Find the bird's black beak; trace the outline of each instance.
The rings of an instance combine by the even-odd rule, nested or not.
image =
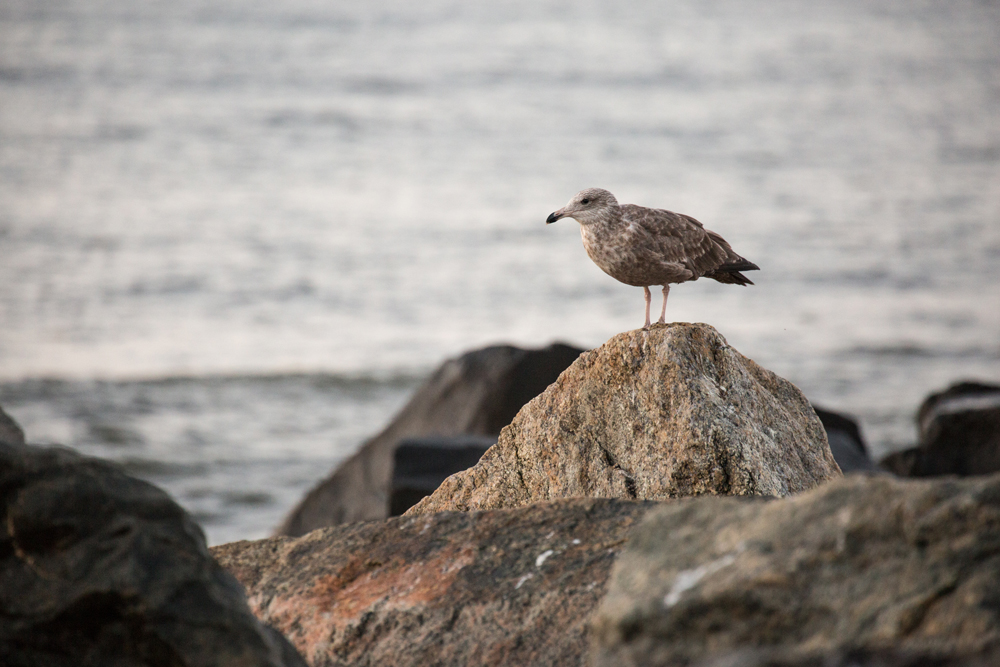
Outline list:
[[[546,224],[550,224],[555,222],[561,218],[561,216],[558,211],[552,213],[548,216],[546,220]]]

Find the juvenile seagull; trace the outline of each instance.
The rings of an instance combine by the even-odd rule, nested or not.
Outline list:
[[[566,206],[550,214],[545,222],[549,224],[566,217],[575,219],[581,226],[581,234],[586,252],[599,268],[616,280],[632,286],[643,287],[645,299],[645,330],[650,326],[651,285],[662,285],[663,301],[659,323],[665,323],[665,311],[670,284],[697,280],[701,277],[711,278],[721,283],[743,285],[753,284],[740,271],[759,270],[758,266],[737,254],[721,236],[704,228],[700,222],[688,216],[661,209],[652,209],[630,204],[619,205],[612,192],[599,188],[590,188],[577,193]]]

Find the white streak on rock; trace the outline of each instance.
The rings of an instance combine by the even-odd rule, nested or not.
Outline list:
[[[538,556],[535,561],[536,567],[541,567],[542,565],[548,558],[554,554],[554,551],[550,549],[551,550],[547,550]]]
[[[670,591],[664,598],[664,606],[668,608],[677,604],[685,592],[693,588],[706,576],[714,573],[732,564],[736,559],[736,554],[728,554],[707,564],[679,572],[675,579]]]

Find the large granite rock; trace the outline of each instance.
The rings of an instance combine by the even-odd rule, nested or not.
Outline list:
[[[593,618],[593,667],[641,665],[785,665],[840,664],[875,665],[1000,664],[1000,476],[967,480],[904,481],[889,476],[850,476],[797,496],[780,500],[724,498],[687,499],[655,508],[646,515],[615,564],[609,591]]]
[[[342,523],[385,518],[388,514],[394,450],[402,439],[415,437],[469,435],[495,436],[508,424],[522,406],[546,388],[583,350],[566,345],[554,344],[540,350],[528,350],[510,346],[493,346],[467,353],[442,365],[384,430],[365,444],[306,496],[276,531],[279,535],[299,536],[318,528]]]
[[[982,475],[1000,471],[1000,386],[973,382],[963,382],[953,385],[944,391],[932,394],[922,404],[916,416],[920,442],[916,448],[895,452],[881,461],[884,467],[901,476],[922,477],[944,475]]]
[[[633,524],[652,504],[604,499],[575,499],[517,509],[477,513],[449,513],[338,526],[313,532],[303,537],[232,543],[213,548],[214,556],[246,586],[251,607],[260,618],[284,632],[313,665],[390,665],[394,667],[522,665],[582,665],[587,648],[587,619],[603,594],[611,566]]]
[[[241,587],[209,555],[200,529],[166,493],[149,484],[127,476],[111,463],[80,456],[66,449],[0,444],[0,498],[3,514],[0,535],[0,663],[6,667],[74,667],[110,665],[272,667],[305,665],[282,635],[260,623],[249,611]]]
[[[25,439],[24,432],[18,424],[0,407],[0,443],[17,444],[25,444]]]
[[[584,496],[653,499],[709,494],[785,496],[842,476],[829,448],[823,426],[807,400],[795,386],[738,353],[712,326],[677,323],[619,334],[599,348],[583,354],[558,380],[521,410],[475,467],[449,477],[435,492],[407,511],[406,515],[453,510],[470,510],[520,506],[548,499]]]

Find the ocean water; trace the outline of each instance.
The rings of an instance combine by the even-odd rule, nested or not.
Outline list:
[[[643,322],[642,293],[606,277],[586,258],[573,220],[545,226],[544,217],[586,186],[608,187],[621,201],[682,211],[701,220],[761,267],[747,289],[701,281],[673,288],[667,313],[670,320],[709,322],[741,352],[796,383],[817,404],[857,416],[876,456],[914,441],[913,413],[923,396],[959,379],[1000,380],[1000,3],[982,0],[948,2],[820,1],[530,2],[129,2],[4,0],[0,5],[0,402],[37,442],[57,442],[116,460],[166,488],[199,517],[212,543],[265,536],[303,493],[389,419],[423,377],[443,359],[489,343],[596,345]]]

